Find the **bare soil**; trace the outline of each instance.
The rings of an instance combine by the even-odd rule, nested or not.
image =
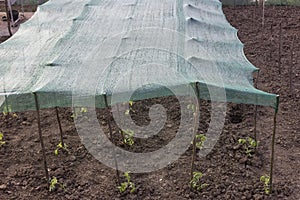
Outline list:
[[[239,138],[253,137],[253,126],[254,106],[229,104],[225,126],[222,134],[212,152],[204,158],[197,158],[195,163],[196,169],[204,174],[200,182],[208,184],[203,190],[197,191],[189,187],[190,164],[192,153],[192,148],[185,152],[179,160],[158,171],[141,174],[131,174],[131,179],[138,189],[133,193],[126,192],[121,195],[117,188],[117,181],[114,170],[107,167],[95,159],[82,145],[74,124],[70,108],[60,108],[59,112],[63,128],[64,140],[68,144],[69,153],[60,152],[57,156],[53,153],[59,141],[59,131],[54,109],[41,110],[41,120],[50,177],[57,177],[59,183],[64,184],[64,190],[58,186],[53,192],[47,191],[43,168],[42,155],[38,133],[36,112],[22,112],[5,116],[0,114],[0,130],[3,134],[4,145],[0,146],[0,199],[258,199],[300,199],[300,159],[300,139],[298,135],[300,131],[299,115],[300,65],[299,59],[300,53],[300,7],[267,7],[265,12],[264,27],[262,27],[262,11],[256,7],[248,6],[246,7],[224,7],[224,13],[231,24],[239,30],[239,37],[245,45],[245,53],[248,59],[256,66],[260,68],[259,78],[255,80],[259,89],[269,92],[279,94],[281,102],[278,115],[275,152],[274,179],[274,192],[270,195],[266,195],[260,177],[269,173],[270,163],[271,138],[274,112],[273,108],[258,107],[258,122],[257,126],[259,146],[251,158],[247,156],[242,146],[237,143]],[[135,152],[154,151],[169,142],[176,133],[180,116],[179,105],[175,97],[169,97],[136,102],[132,108],[136,111],[131,113],[136,123],[143,126],[149,123],[148,112],[150,106],[156,103],[162,104],[167,110],[167,122],[165,126],[157,136],[146,142],[135,139],[134,147],[127,147],[121,144],[117,128],[113,122],[113,129],[117,144],[122,147]],[[198,130],[203,133],[207,128],[210,116],[209,102],[201,102],[201,125]],[[108,134],[108,109],[97,110],[100,123],[104,130]],[[279,59],[280,23],[282,28],[281,33],[281,59]],[[290,75],[292,79],[290,88]]]

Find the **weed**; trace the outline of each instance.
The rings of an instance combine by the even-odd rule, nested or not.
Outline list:
[[[57,155],[59,154],[59,150],[61,149],[67,152],[69,152],[67,145],[66,146],[65,142],[63,146],[61,141],[57,146],[58,147],[54,150],[54,154]]]
[[[120,132],[123,136],[124,140],[123,138],[123,143],[128,145],[131,146],[134,144],[134,140],[133,139],[134,135],[134,131],[133,131],[129,129],[125,129],[127,130],[122,129]]]
[[[50,192],[54,190],[55,190],[57,184],[58,185],[63,189],[65,188],[63,184],[59,183],[56,177],[53,177],[50,181],[49,190]]]
[[[260,177],[260,181],[264,183],[264,188],[265,194],[270,194],[270,176],[269,175],[265,175]]]
[[[199,191],[200,191],[207,187],[208,186],[210,185],[205,183],[201,184],[200,181],[203,176],[203,173],[199,172],[193,172],[193,177],[191,181],[190,180],[191,187]]]
[[[125,171],[124,176],[126,180],[124,183],[123,181],[119,187],[118,185],[118,188],[120,192],[121,193],[125,192],[128,188],[131,194],[132,193],[136,190],[135,184],[132,181],[131,183],[131,178],[129,174],[131,172],[126,172]]]
[[[3,141],[3,134],[4,133],[0,132],[0,147],[5,144],[5,141]]]
[[[253,138],[249,137],[246,139],[240,139],[239,138],[238,143],[243,145],[245,152],[246,153],[248,157],[252,157],[252,156],[255,152],[256,148],[258,145],[258,144]]]

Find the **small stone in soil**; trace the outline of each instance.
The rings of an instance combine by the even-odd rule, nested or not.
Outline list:
[[[259,194],[257,194],[253,195],[253,196],[255,200],[259,200],[263,199],[263,195]]]
[[[21,124],[25,126],[30,126],[32,124],[29,122],[25,121],[24,120]]]
[[[74,156],[70,156],[69,159],[72,163],[73,162],[76,160],[76,157]]]
[[[241,148],[241,145],[239,144],[237,145],[236,145],[232,148],[235,150],[237,150]]]
[[[8,187],[4,184],[0,185],[0,190],[4,190]]]
[[[239,162],[241,164],[243,164],[247,162],[248,158],[246,157],[244,157],[240,159]]]

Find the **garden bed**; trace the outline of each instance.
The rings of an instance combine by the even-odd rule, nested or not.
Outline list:
[[[70,108],[60,108],[59,113],[61,118],[64,135],[64,140],[68,146],[69,153],[53,154],[59,141],[59,131],[54,109],[41,110],[41,120],[50,176],[57,178],[59,183],[65,185],[63,190],[59,185],[54,191],[49,192],[46,187],[42,159],[42,154],[38,134],[36,112],[22,112],[7,116],[1,115],[0,127],[5,143],[0,148],[0,199],[290,199],[299,199],[300,182],[299,178],[300,170],[300,139],[298,135],[300,129],[299,116],[300,108],[299,104],[300,68],[299,58],[300,54],[300,30],[299,26],[300,7],[267,7],[265,14],[265,27],[261,26],[261,11],[255,7],[225,7],[224,12],[229,21],[239,30],[239,37],[245,45],[245,53],[248,59],[256,66],[261,69],[258,82],[258,88],[262,90],[280,95],[281,101],[278,117],[278,125],[275,148],[274,191],[272,195],[266,195],[260,177],[269,173],[272,124],[274,112],[273,108],[258,107],[258,138],[259,144],[256,152],[252,157],[248,157],[243,146],[238,144],[239,139],[253,137],[253,116],[254,106],[229,104],[225,126],[222,134],[212,152],[204,158],[197,158],[195,164],[195,170],[204,173],[200,183],[209,184],[199,192],[189,187],[190,165],[192,154],[192,147],[182,155],[179,160],[158,171],[141,174],[130,174],[131,181],[135,183],[136,191],[132,193],[126,192],[122,194],[118,191],[115,171],[98,162],[82,145],[74,124]],[[167,124],[159,135],[146,143],[138,141],[131,147],[125,147],[132,151],[141,152],[155,150],[170,141],[175,135],[180,117],[179,108],[174,97],[169,97],[134,103],[135,112],[133,118],[137,124],[144,125],[149,123],[147,107],[155,103],[162,103],[166,108],[168,112]],[[209,107],[207,102],[201,102],[202,116],[199,131],[204,131],[209,120]],[[98,110],[98,118],[104,130],[108,134],[107,109]],[[279,43],[280,21],[282,29],[282,56],[279,60]],[[292,92],[289,85],[290,66],[292,66]],[[117,128],[113,125],[113,129],[120,146],[120,139]],[[291,60],[291,46],[293,40],[295,44],[293,60]],[[292,39],[297,34],[298,38]]]

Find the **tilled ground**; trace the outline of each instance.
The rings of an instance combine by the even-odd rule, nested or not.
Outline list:
[[[3,140],[5,144],[0,147],[0,199],[175,199],[300,199],[299,193],[300,187],[299,173],[300,167],[300,139],[297,135],[300,129],[299,120],[299,91],[300,81],[299,77],[300,69],[299,63],[300,49],[299,43],[300,27],[300,7],[267,7],[265,12],[264,27],[261,26],[261,11],[255,7],[241,7],[233,8],[225,7],[224,12],[231,24],[239,30],[239,37],[245,45],[245,53],[247,57],[253,64],[261,69],[258,81],[258,88],[268,92],[279,94],[281,101],[278,117],[276,144],[276,152],[274,170],[274,191],[272,195],[266,195],[260,177],[270,172],[270,149],[274,110],[270,108],[258,107],[258,148],[252,156],[247,156],[243,147],[237,141],[242,138],[253,137],[253,114],[254,106],[229,104],[224,130],[214,148],[205,158],[197,158],[195,164],[195,170],[204,173],[200,183],[208,185],[199,191],[189,188],[190,166],[192,154],[191,147],[175,162],[160,170],[151,173],[131,174],[131,180],[136,184],[136,191],[132,194],[128,192],[122,194],[118,191],[115,171],[96,160],[86,149],[81,142],[75,127],[70,109],[60,108],[59,112],[64,134],[64,140],[68,146],[68,153],[60,151],[57,156],[53,153],[59,141],[59,131],[54,110],[41,110],[42,127],[50,176],[57,178],[59,183],[65,185],[63,190],[59,185],[52,193],[46,189],[40,144],[37,129],[36,112],[24,112],[6,116],[1,115],[0,130],[4,135]],[[180,119],[179,105],[175,97],[169,97],[134,103],[131,113],[134,121],[141,126],[149,124],[149,107],[156,103],[164,105],[167,111],[166,124],[159,134],[148,141],[137,139],[131,148],[120,143],[121,137],[113,122],[113,131],[116,142],[119,146],[133,152],[146,152],[156,150],[163,146],[173,139],[176,133]],[[201,101],[201,125],[198,132],[205,132],[208,126],[210,115],[209,103]],[[108,133],[107,109],[97,110],[97,115],[104,132]],[[279,59],[280,23],[282,28],[281,33],[281,59]],[[292,86],[290,91],[290,74],[292,81]]]

